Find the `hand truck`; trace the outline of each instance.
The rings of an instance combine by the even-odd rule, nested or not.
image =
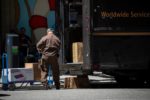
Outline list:
[[[10,81],[8,77],[10,77],[7,75],[9,75],[9,71],[7,70],[9,70],[8,65],[8,57],[7,53],[3,53],[2,58],[2,89],[5,90],[15,90],[16,88],[15,83],[21,83],[20,87],[19,85],[20,88],[24,86],[23,85],[25,83],[27,84],[23,87],[25,87],[28,85],[29,82],[31,86],[32,84],[33,86],[34,82],[38,82],[34,80],[30,80],[16,81]],[[52,77],[50,71],[51,71],[50,68],[49,66],[48,80],[48,83],[51,88],[53,84],[53,81],[51,77]]]

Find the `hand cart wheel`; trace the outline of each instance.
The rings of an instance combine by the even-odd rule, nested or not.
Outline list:
[[[8,90],[8,84],[2,84],[2,90]]]
[[[15,83],[12,83],[8,84],[8,89],[12,91],[15,90],[16,86],[15,87]]]

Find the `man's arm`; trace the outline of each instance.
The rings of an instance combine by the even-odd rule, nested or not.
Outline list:
[[[61,44],[60,39],[58,37],[57,44],[58,52],[57,57],[59,57],[59,52]]]
[[[39,53],[42,53],[44,49],[45,45],[45,39],[44,38],[40,38],[42,39],[37,43],[36,47]]]

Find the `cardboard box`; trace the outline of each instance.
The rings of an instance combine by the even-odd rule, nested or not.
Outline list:
[[[79,88],[89,88],[90,86],[89,80],[87,75],[79,75],[76,77],[69,77],[65,78],[64,88],[72,89]]]
[[[71,89],[79,88],[78,87],[77,82],[77,77],[69,77],[65,78],[64,88]]]
[[[74,42],[72,45],[72,51],[73,63],[83,63],[83,43],[81,42]]]
[[[7,74],[7,69],[3,69],[2,71],[4,72],[4,75],[2,79],[3,83],[7,83],[7,80],[8,78],[8,82],[14,82],[29,81],[33,81],[33,69],[31,68],[8,68],[8,72]]]
[[[32,68],[33,70],[34,81],[35,80],[41,80],[41,72],[39,66],[39,64],[37,63],[25,63],[25,68]]]

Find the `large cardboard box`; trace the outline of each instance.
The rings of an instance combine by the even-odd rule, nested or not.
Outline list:
[[[73,89],[78,88],[77,77],[68,77],[66,78],[65,79],[64,88],[71,89]]]
[[[3,75],[2,79],[3,83],[7,83],[7,78],[8,80],[8,82],[14,82],[29,81],[33,81],[33,69],[31,68],[9,68],[8,69],[4,69],[2,70],[3,72],[4,77]]]
[[[87,75],[79,75],[76,77],[66,77],[65,79],[64,88],[70,89],[83,88],[89,88],[90,86],[89,80]]]
[[[83,63],[83,43],[81,42],[74,42],[72,45],[72,51],[73,63]]]
[[[34,80],[38,80],[36,81],[41,80],[41,72],[39,66],[39,64],[37,63],[25,63],[25,68],[32,68],[33,70],[33,72]]]

